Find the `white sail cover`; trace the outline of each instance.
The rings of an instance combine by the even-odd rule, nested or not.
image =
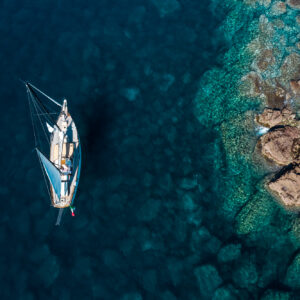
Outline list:
[[[54,128],[49,125],[47,121],[46,124],[47,128],[50,134],[51,133],[54,131]]]
[[[47,175],[50,182],[58,198],[59,199],[60,199],[61,191],[61,178],[59,170],[54,166],[52,162],[51,162],[37,149],[36,148],[39,157]]]

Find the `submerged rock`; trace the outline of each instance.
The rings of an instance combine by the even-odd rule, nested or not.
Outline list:
[[[137,211],[137,218],[141,221],[150,221],[154,219],[157,215],[160,209],[161,204],[159,200],[153,199],[147,199],[143,205]]]
[[[233,290],[232,287],[221,287],[216,290],[213,296],[212,300],[233,300],[237,299]]]
[[[41,283],[43,286],[47,288],[51,286],[59,275],[60,267],[57,260],[55,256],[50,255],[44,262],[40,265],[35,274],[36,276],[37,281]]]
[[[222,247],[218,254],[218,260],[220,263],[224,263],[229,262],[235,260],[239,258],[241,254],[241,245],[239,244],[229,244],[223,247]]]
[[[300,56],[298,53],[294,52],[293,52],[287,56],[284,60],[283,64],[282,64],[280,69],[281,73],[281,75],[280,79],[283,86],[287,86],[291,78],[299,78],[300,76]],[[299,8],[300,10],[300,6],[299,4]]]
[[[197,279],[199,289],[203,299],[211,299],[217,287],[222,284],[222,279],[219,275],[218,271],[217,270],[214,266],[210,265],[206,265],[198,267],[197,267],[194,272],[195,275]]]
[[[276,80],[269,79],[262,82],[261,88],[261,91],[266,100],[268,106],[272,108],[282,109],[286,106],[285,102],[288,96],[285,88],[276,81]]]
[[[242,288],[246,288],[249,289],[249,285],[252,285],[256,283],[258,279],[258,275],[255,263],[250,259],[248,258],[244,260],[244,262],[238,264],[237,268],[233,273],[233,280],[236,285]]]
[[[197,178],[195,177],[193,178],[183,178],[180,182],[180,184],[179,184],[182,189],[189,190],[195,188],[197,185]]]
[[[259,192],[255,194],[254,198],[245,205],[239,213],[236,218],[236,226],[238,234],[247,234],[253,232],[261,231],[263,227],[268,225],[271,221],[273,216],[274,208],[275,207],[274,202],[270,195],[266,192]]]
[[[279,178],[275,179],[268,184],[269,189],[274,192],[278,195],[280,200],[284,206],[288,209],[292,209],[293,210],[299,208],[300,204],[300,175],[299,177],[300,170],[300,166],[296,165],[291,169],[283,173]]]
[[[167,92],[171,86],[172,86],[175,81],[175,77],[171,74],[164,74],[160,76],[159,77],[159,89],[163,92]]]
[[[184,210],[187,211],[192,211],[196,209],[197,207],[196,203],[195,202],[195,197],[193,193],[185,193],[182,197],[182,204]]]
[[[262,154],[269,159],[273,161],[279,165],[287,165],[295,161],[295,155],[298,156],[297,148],[300,143],[300,131],[297,127],[286,126],[282,128],[273,129],[275,130],[270,131],[261,137],[260,141]]]
[[[143,288],[151,293],[155,294],[155,292],[157,289],[157,274],[155,270],[148,270],[144,272],[143,276],[143,280],[142,282]]]
[[[175,286],[179,285],[182,280],[184,267],[184,262],[183,260],[179,260],[171,257],[167,260],[167,267],[169,276],[170,274],[171,283]]]
[[[272,50],[270,49],[266,49],[262,51],[256,61],[254,61],[253,66],[253,67],[257,69],[258,72],[263,72],[275,65],[276,61]]]
[[[32,250],[29,255],[30,260],[36,263],[39,263],[44,260],[48,258],[47,257],[51,256],[51,254],[49,248],[47,244],[42,244]]]
[[[241,83],[239,87],[240,92],[242,96],[256,97],[260,95],[261,93],[261,83],[262,79],[256,72],[252,71],[246,75],[241,78]]]
[[[164,300],[176,300],[178,299],[174,296],[173,292],[172,294],[169,290],[166,291],[161,294],[161,299]]]
[[[124,88],[126,89],[122,90],[122,94],[127,100],[131,101],[135,101],[138,96],[139,96],[140,92],[141,91],[137,88],[135,87],[132,87],[128,88]]]
[[[291,8],[295,9],[300,10],[300,0],[288,0],[287,3]]]
[[[210,232],[203,226],[198,230],[197,230],[192,233],[191,242],[190,244],[193,251],[204,256],[214,254],[216,254],[220,248],[221,244],[220,240],[216,237],[210,234]],[[205,245],[205,247],[202,246]]]
[[[286,13],[286,6],[285,2],[280,1],[276,1],[276,3],[275,1],[271,7],[271,15],[274,16],[282,15],[282,14]]]
[[[180,3],[176,0],[152,0],[153,4],[155,5],[159,12],[160,16],[162,18],[174,12],[179,9],[180,9]]]
[[[271,128],[278,125],[284,125],[289,124],[294,121],[296,116],[292,111],[292,110],[286,107],[282,109],[277,109],[265,108],[264,111],[260,114],[256,116],[256,122],[261,125],[265,127]]]
[[[287,292],[275,290],[267,290],[262,296],[261,300],[291,300],[291,294]]]
[[[291,82],[290,80],[290,85],[291,89],[295,96],[296,95],[300,95],[300,80],[292,80]]]
[[[300,275],[299,277],[300,271],[300,254],[298,254],[294,259],[290,266],[288,268],[284,281],[285,284],[294,289],[299,289],[300,287]]]
[[[127,293],[121,297],[121,300],[143,300],[143,298],[141,294],[137,292],[130,292],[132,293]]]

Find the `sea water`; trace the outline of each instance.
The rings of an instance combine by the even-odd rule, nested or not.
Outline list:
[[[290,219],[264,190],[261,183],[262,173],[253,166],[248,149],[253,149],[257,138],[254,126],[245,126],[245,112],[257,110],[258,101],[239,103],[233,91],[242,68],[233,58],[239,56],[239,48],[256,29],[256,14],[244,7],[243,1],[150,0],[88,1],[10,1],[0,3],[2,82],[0,88],[2,109],[1,126],[1,225],[0,232],[1,248],[1,299],[115,299],[130,300],[153,299],[257,299],[264,294],[265,300],[276,295],[288,300],[294,288],[283,283],[288,266],[298,248],[287,233],[291,225]],[[60,227],[54,227],[57,211],[51,207],[38,161],[33,151],[34,143],[25,89],[18,78],[29,81],[57,100],[67,98],[70,112],[78,128],[82,144],[82,172],[76,200],[75,219],[67,212]],[[237,68],[228,70],[230,63]],[[249,125],[254,116],[248,115]]]

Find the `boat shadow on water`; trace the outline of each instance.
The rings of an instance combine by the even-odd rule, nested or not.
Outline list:
[[[112,127],[117,117],[117,113],[113,105],[109,104],[107,98],[103,97],[99,97],[91,100],[87,100],[84,104],[79,105],[76,109],[80,112],[80,122],[82,126],[82,130],[80,130],[82,147],[85,149],[82,159],[85,167],[83,171],[83,177],[86,178],[85,174],[87,175],[89,182],[100,177],[102,178],[107,176],[111,171],[109,165],[109,161],[113,160],[113,153],[109,151],[110,147],[109,138]],[[86,102],[90,103],[88,108]]]

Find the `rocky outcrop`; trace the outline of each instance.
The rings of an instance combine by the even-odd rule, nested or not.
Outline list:
[[[260,114],[256,116],[256,122],[261,125],[271,129],[259,139],[258,145],[262,155],[271,161],[281,166],[289,167],[275,175],[267,185],[270,191],[278,197],[283,206],[290,210],[299,210],[300,206],[300,123],[290,108],[286,107],[282,109],[275,109],[267,108]],[[298,95],[298,81],[291,81],[291,94]]]
[[[286,172],[277,179],[272,180],[268,185],[271,191],[275,192],[279,197],[285,207],[291,210],[298,210],[300,206],[300,165],[295,165],[294,167]]]
[[[294,120],[295,122],[295,115],[292,111],[291,109],[285,107],[282,110],[278,109],[265,108],[263,112],[260,114],[256,116],[256,119],[257,123],[265,127],[271,128],[278,125],[286,125],[291,124]]]
[[[300,97],[300,55],[298,50],[300,46],[298,39],[292,39],[298,32],[296,23],[300,24],[300,16],[295,16],[294,32],[289,28],[285,26],[285,20],[289,14],[296,14],[290,10],[300,10],[300,0],[275,0],[273,1],[268,1],[269,10],[259,16],[259,37],[254,39],[247,45],[247,49],[252,53],[254,57],[251,67],[251,72],[245,75],[241,79],[240,90],[241,95],[247,97],[256,97],[261,99],[267,108],[255,118],[258,124],[265,127],[258,131],[261,134],[265,134],[258,140],[258,149],[261,151],[262,155],[277,165],[286,167],[291,164],[288,171],[283,172],[282,170],[267,184],[271,190],[279,196],[281,202],[288,208],[300,206],[300,201],[298,204],[298,194],[297,184],[300,183],[298,169],[300,169],[300,122],[293,111],[293,107],[298,108]],[[247,214],[242,214],[243,208],[237,223],[241,232],[247,232],[247,227],[251,220]],[[293,46],[288,46],[281,32],[284,29],[286,36],[290,35]],[[249,2],[256,5],[259,3],[263,5],[262,1],[256,0],[249,0]],[[279,18],[273,18],[276,16],[282,16]],[[256,212],[252,208],[250,212]]]
[[[279,165],[285,166],[293,162],[298,159],[299,155],[300,141],[300,129],[295,127],[287,126],[283,126],[285,127],[273,129],[261,137],[260,141],[262,154],[269,159]]]

